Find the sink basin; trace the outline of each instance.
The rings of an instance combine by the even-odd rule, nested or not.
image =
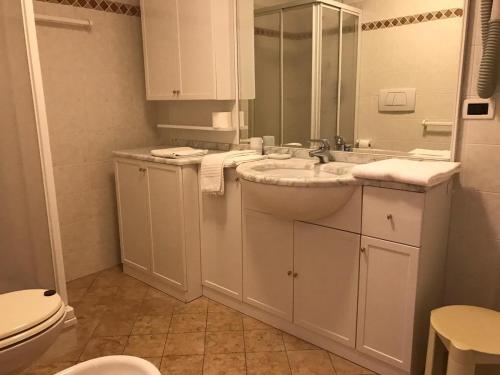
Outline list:
[[[320,165],[316,161],[304,159],[289,159],[287,160],[266,160],[242,164],[237,168],[237,172],[241,179],[242,184],[244,204],[246,208],[268,213],[274,216],[290,220],[300,220],[307,221],[316,220],[331,215],[340,209],[350,198],[355,189],[356,179],[350,174],[350,170],[355,164],[335,162]]]

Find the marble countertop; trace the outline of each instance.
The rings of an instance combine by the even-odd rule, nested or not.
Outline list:
[[[140,148],[123,150],[113,151],[114,156],[127,158],[150,162],[180,166],[186,165],[199,164],[201,163],[203,156],[186,157],[174,159],[168,158],[157,157],[150,154],[151,150],[172,147],[176,146],[153,146],[151,147],[144,147]],[[209,153],[216,153],[221,151],[209,151]]]

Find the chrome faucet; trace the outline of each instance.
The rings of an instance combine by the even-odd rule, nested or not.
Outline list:
[[[341,136],[335,136],[335,150],[338,151],[346,151],[351,152],[352,150],[352,145],[346,143],[343,137]]]
[[[324,164],[329,162],[330,154],[330,145],[328,139],[321,139],[317,140],[315,139],[311,139],[311,142],[319,142],[320,144],[319,148],[311,151],[309,152],[309,156],[311,157],[315,157],[319,158],[319,160],[320,164]]]

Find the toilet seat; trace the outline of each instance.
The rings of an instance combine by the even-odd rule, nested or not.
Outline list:
[[[0,320],[0,350],[30,338],[46,330],[61,320],[65,314],[65,306],[57,292],[51,295],[43,295],[47,291],[43,289],[32,289],[12,292],[0,295],[0,309],[2,316]]]

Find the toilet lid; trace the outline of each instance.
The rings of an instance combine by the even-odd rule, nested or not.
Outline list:
[[[23,290],[2,294],[0,294],[0,340],[30,329],[40,324],[50,318],[60,310],[63,303],[60,297],[57,293],[45,296],[46,289],[31,289],[29,290]]]

